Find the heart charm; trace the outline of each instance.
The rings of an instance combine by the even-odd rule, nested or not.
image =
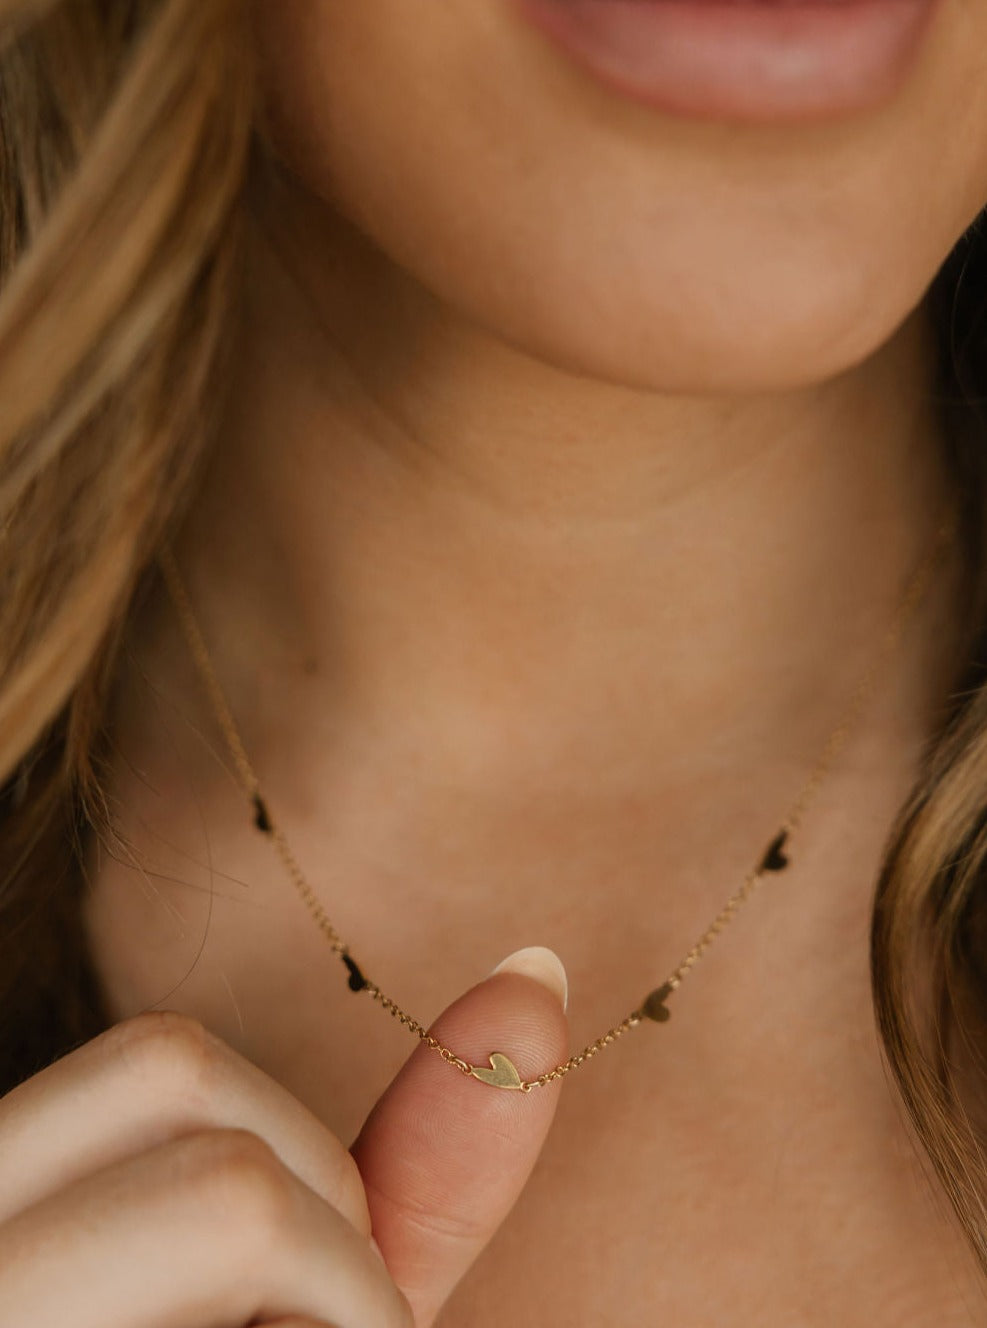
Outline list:
[[[777,872],[783,870],[788,864],[789,860],[783,849],[788,836],[787,830],[782,830],[770,844],[759,866],[759,872]]]
[[[666,984],[651,992],[641,1008],[641,1012],[649,1019],[656,1022],[667,1022],[670,1018],[671,1013],[665,1004],[673,989],[670,984]]]
[[[472,1076],[489,1085],[502,1089],[521,1090],[522,1082],[517,1070],[514,1065],[508,1057],[499,1052],[494,1052],[489,1057],[490,1069],[478,1066],[471,1066],[470,1072]]]

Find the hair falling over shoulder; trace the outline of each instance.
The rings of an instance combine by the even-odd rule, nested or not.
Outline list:
[[[142,576],[180,503],[219,403],[226,332],[237,286],[240,198],[251,143],[253,81],[239,0],[0,0],[0,782],[0,1091],[94,1031],[102,1021],[78,926],[81,836],[97,820],[100,717],[119,633]]]
[[[239,283],[244,187],[253,144],[254,82],[242,0],[0,0],[0,1093],[105,1026],[99,993],[86,957],[79,918],[83,839],[100,825],[101,722],[123,626],[160,543],[178,515],[220,410]],[[965,498],[964,542],[969,564],[970,660],[965,681],[890,836],[874,902],[871,954],[874,1000],[882,1042],[908,1114],[987,1276],[987,621],[983,549],[987,531],[987,234],[974,227],[945,265],[929,297],[940,337],[942,404],[951,454]]]

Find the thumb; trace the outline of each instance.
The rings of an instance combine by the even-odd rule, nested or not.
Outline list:
[[[502,1090],[466,1075],[423,1044],[415,1051],[373,1109],[352,1149],[366,1188],[374,1233],[392,1277],[411,1303],[419,1328],[428,1328],[454,1288],[512,1208],[533,1168],[554,1115],[560,1086],[557,1081],[528,1092]],[[487,1068],[492,1051],[508,1055],[524,1081],[553,1067],[567,1056],[564,967],[551,950],[535,946],[510,956],[490,977],[467,992],[442,1014],[430,1032],[469,1064]]]

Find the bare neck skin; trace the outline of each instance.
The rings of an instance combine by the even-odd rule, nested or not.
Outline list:
[[[678,397],[573,376],[498,342],[425,293],[323,210],[283,184],[260,198],[233,408],[179,552],[196,586],[225,681],[248,720],[255,755],[289,746],[299,788],[323,760],[328,732],[358,731],[371,743],[426,745],[451,778],[484,789],[582,776],[629,785],[706,753],[740,766],[780,747],[808,762],[833,723],[892,611],[904,578],[929,545],[949,491],[930,407],[930,353],[922,319],[914,317],[877,356],[829,384],[745,400]]]

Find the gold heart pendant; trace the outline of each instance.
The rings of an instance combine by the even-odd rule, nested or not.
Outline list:
[[[503,1089],[518,1090],[522,1089],[522,1081],[516,1068],[508,1057],[499,1052],[494,1052],[489,1057],[490,1069],[478,1066],[471,1066],[470,1072],[472,1076],[489,1085]]]

